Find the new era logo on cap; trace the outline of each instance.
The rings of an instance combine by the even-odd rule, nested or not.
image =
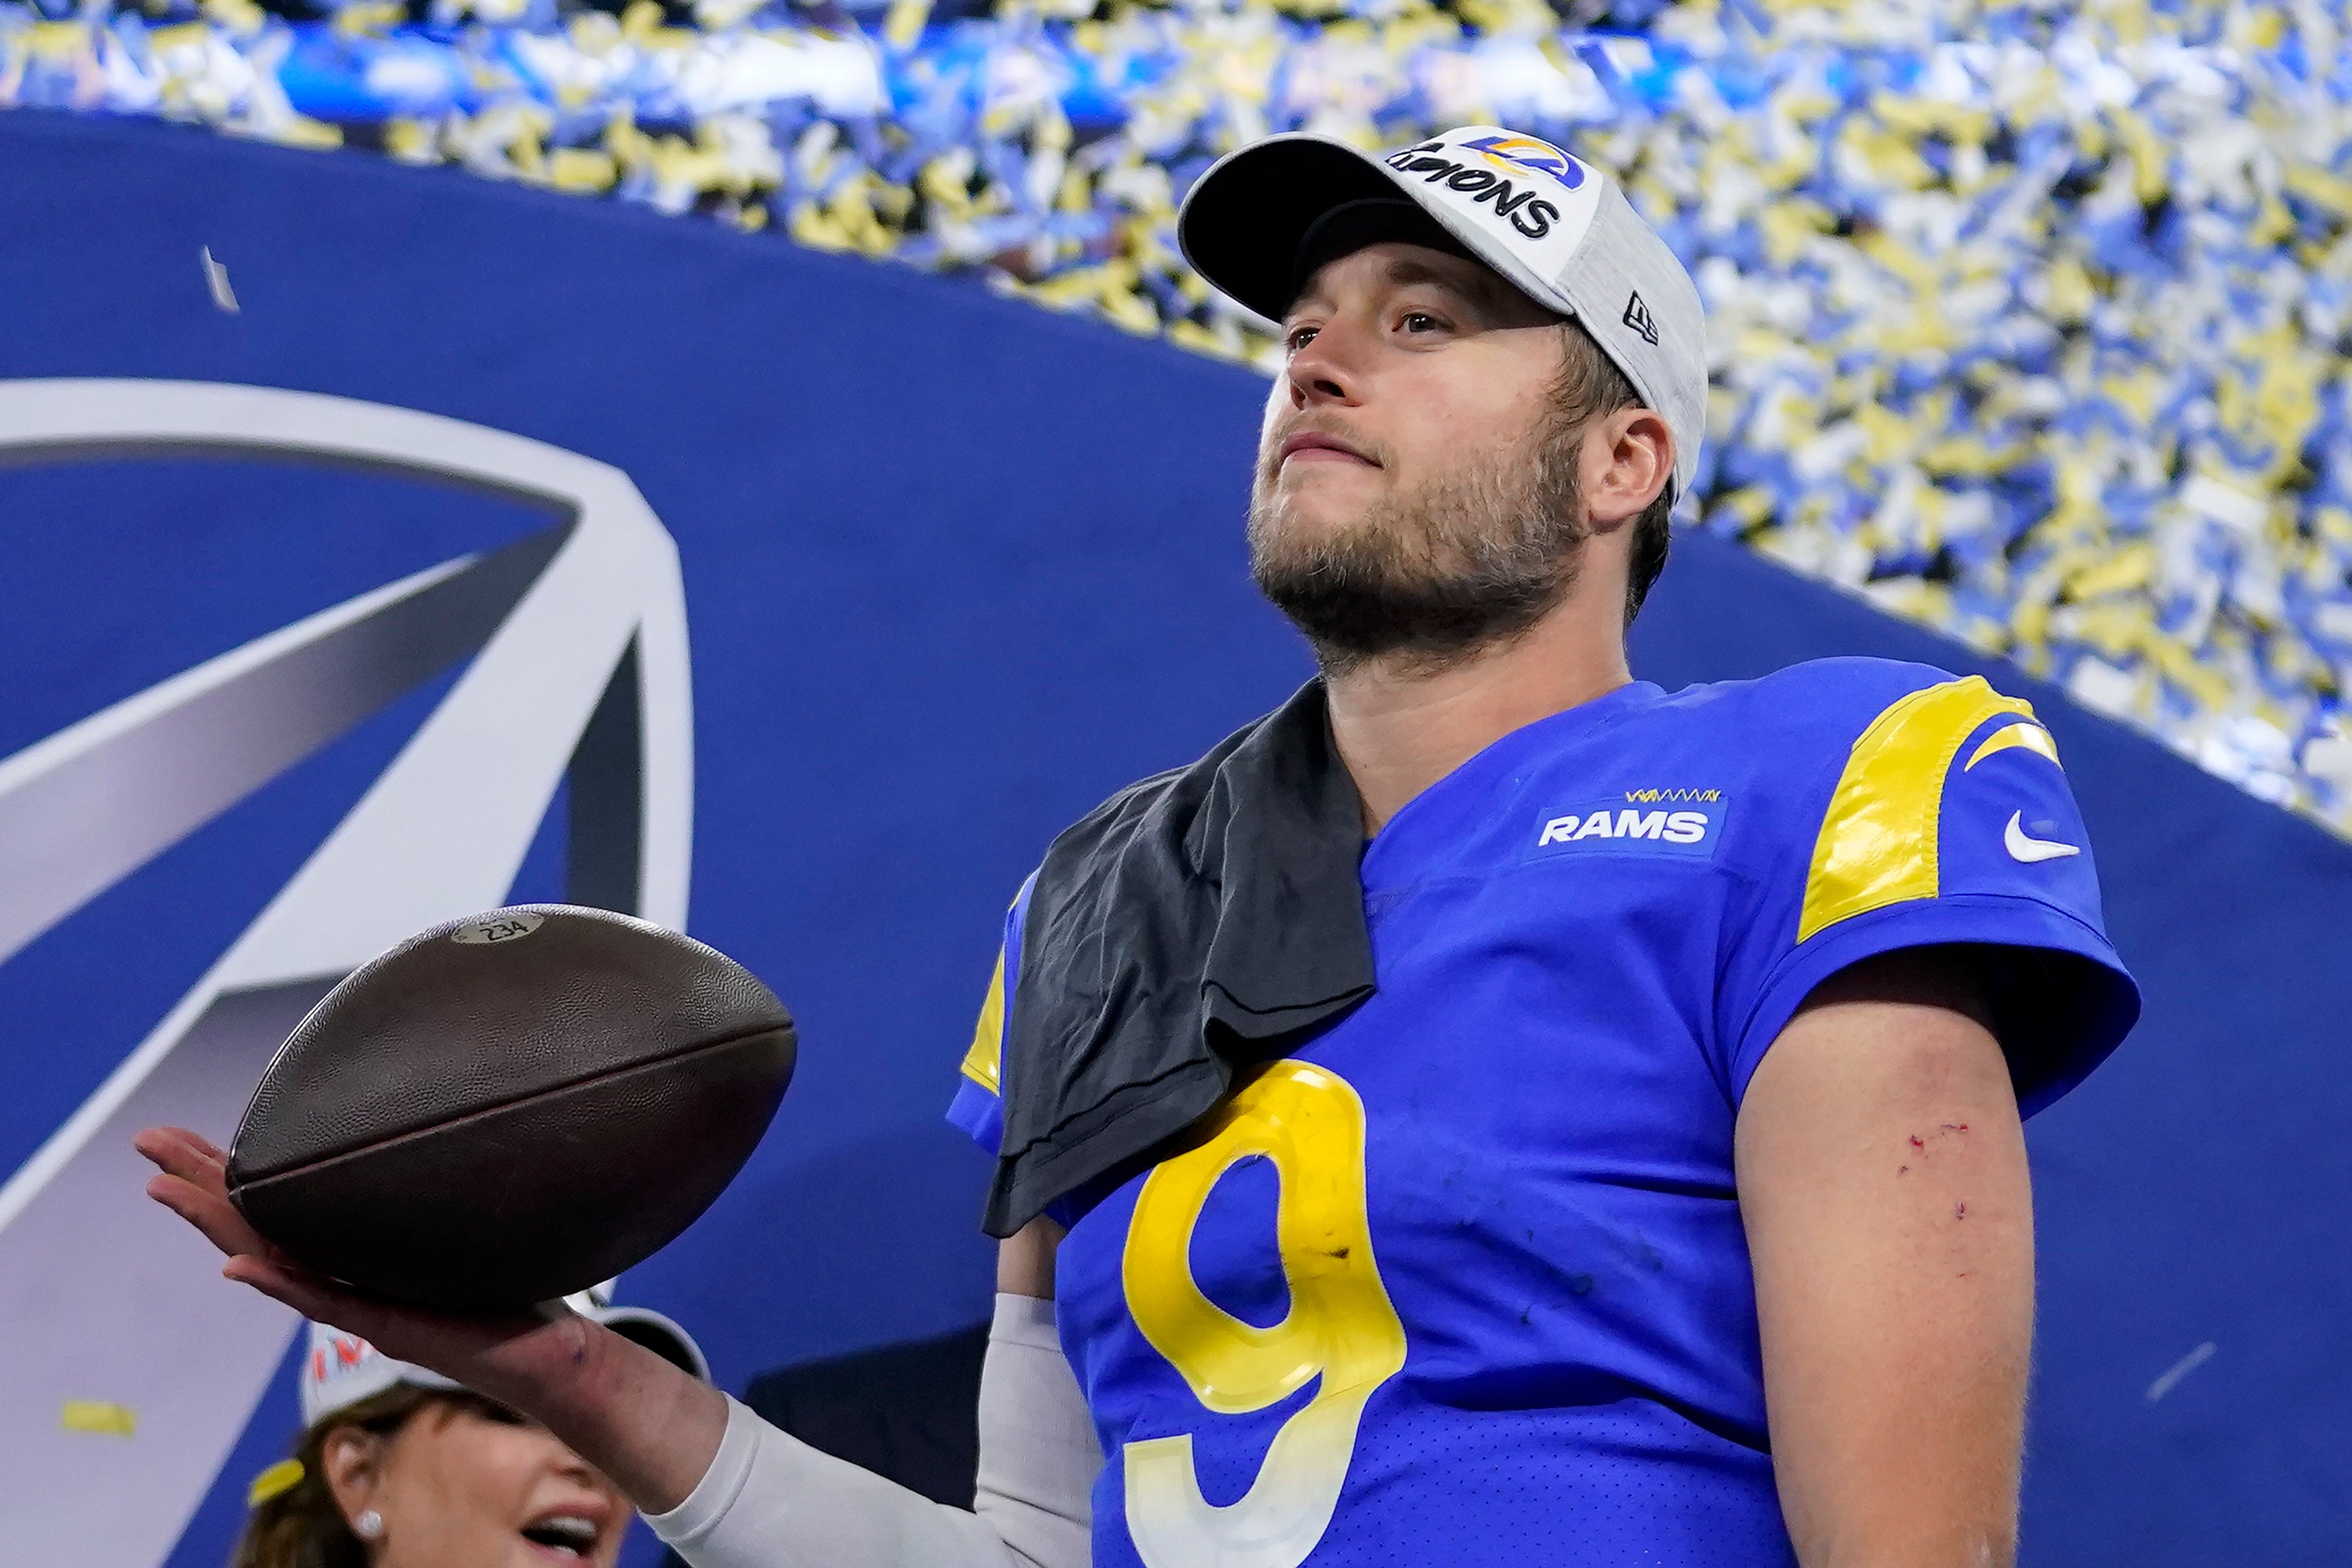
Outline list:
[[[1659,342],[1657,329],[1640,294],[1637,290],[1632,294],[1622,319],[1624,323],[1654,347]]]

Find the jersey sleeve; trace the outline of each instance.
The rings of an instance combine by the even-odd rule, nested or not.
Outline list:
[[[947,1118],[993,1156],[1000,1152],[1003,1129],[1002,1084],[1004,1033],[1009,1004],[1019,973],[1022,934],[1034,879],[1034,873],[1022,888],[1005,919],[1000,947],[970,1046],[961,1065],[961,1079]]]
[[[1901,948],[1946,944],[1976,945],[1994,1019],[2025,1115],[2046,1106],[2080,1082],[2123,1038],[2138,1016],[2138,990],[2105,935],[2092,849],[2052,737],[2026,701],[2000,694],[1981,678],[1945,679],[1904,692],[1878,709],[1842,756],[1827,758],[1800,815],[1757,869],[1753,904],[1723,977],[1718,1035],[1730,1045],[1729,1079],[1736,1100],[1788,1020],[1822,981],[1859,961]]]

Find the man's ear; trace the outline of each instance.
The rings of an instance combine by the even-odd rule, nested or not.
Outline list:
[[[1589,524],[1595,532],[1608,533],[1640,517],[1671,481],[1675,458],[1673,436],[1661,416],[1648,408],[1629,407],[1598,419],[1588,426],[1581,453],[1581,494]]]
[[[359,1515],[375,1500],[382,1480],[386,1445],[384,1437],[357,1426],[344,1425],[333,1427],[324,1438],[320,1451],[321,1476],[347,1526],[354,1525]]]

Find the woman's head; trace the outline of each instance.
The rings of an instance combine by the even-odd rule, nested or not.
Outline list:
[[[629,1510],[613,1484],[536,1424],[476,1395],[399,1384],[313,1423],[298,1445],[299,1479],[257,1504],[233,1564],[237,1568],[612,1568],[627,1525]]]

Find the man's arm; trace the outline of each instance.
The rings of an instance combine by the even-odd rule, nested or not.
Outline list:
[[[226,1197],[224,1151],[186,1129],[157,1128],[140,1132],[133,1143],[162,1172],[148,1184],[149,1194],[190,1222],[226,1256],[222,1274],[276,1299],[303,1315],[362,1336],[392,1357],[423,1365],[532,1417],[609,1477],[643,1512],[664,1512],[685,1500],[709,1468],[729,1421],[726,1396],[648,1349],[574,1313],[467,1315],[414,1309],[357,1292],[303,1268],[255,1232]]]
[[[419,1310],[354,1292],[300,1268],[254,1232],[226,1198],[224,1152],[197,1134],[163,1127],[139,1133],[135,1146],[161,1169],[148,1192],[196,1226],[227,1256],[223,1273],[314,1318],[365,1337],[390,1356],[425,1366],[529,1415],[611,1479],[643,1513],[674,1516],[718,1469],[724,1482],[689,1522],[704,1542],[685,1551],[693,1562],[796,1568],[814,1563],[919,1563],[928,1568],[1069,1568],[1087,1556],[1087,1494],[1100,1463],[1082,1398],[1053,1334],[1050,1307],[1000,1308],[981,1394],[982,1469],[978,1515],[942,1507],[789,1439],[653,1352],[571,1311],[480,1316]],[[1058,1225],[1042,1217],[1001,1247],[1000,1284],[1010,1298],[1050,1300]]]
[[[1065,1232],[1055,1221],[1041,1215],[1000,1245],[997,1270],[998,1291],[1049,1301],[1055,1299],[1055,1267],[1058,1242]]]
[[[1737,1184],[1756,1278],[1769,1430],[1782,1509],[1804,1568],[2004,1568],[2013,1561],[2020,1459],[2033,1312],[2032,1207],[2023,1136],[2008,1068],[1965,959],[1949,949],[1888,953],[1841,972],[1818,988],[1765,1055],[1748,1089],[1736,1126]]]

